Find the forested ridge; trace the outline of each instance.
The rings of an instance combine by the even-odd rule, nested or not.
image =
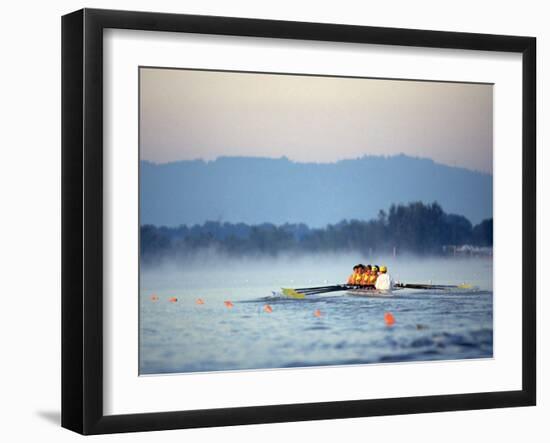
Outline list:
[[[168,227],[148,225],[140,226],[140,254],[145,263],[164,258],[188,258],[202,250],[212,250],[232,256],[260,255],[275,256],[281,253],[349,252],[354,251],[379,254],[399,252],[437,255],[445,253],[445,247],[451,245],[469,245],[483,247],[491,247],[493,243],[493,219],[487,219],[474,226],[465,216],[445,213],[438,203],[425,204],[421,202],[413,202],[406,205],[392,205],[388,211],[380,210],[377,218],[369,220],[343,220],[336,224],[330,224],[323,228],[310,228],[304,223],[275,225],[268,223],[253,225],[242,223],[226,223],[211,221],[191,226]]]

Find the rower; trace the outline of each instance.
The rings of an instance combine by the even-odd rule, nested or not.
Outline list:
[[[365,270],[362,276],[362,279],[360,283],[361,286],[368,286],[371,284],[369,283],[371,276],[372,271],[372,267],[369,263],[365,268]]]
[[[387,272],[387,268],[386,266],[382,266],[381,265],[379,274],[377,279],[375,283],[375,287],[377,290],[384,291],[390,291],[392,288],[392,283],[390,275]]]
[[[359,264],[358,267],[357,273],[355,277],[354,285],[361,285],[363,280],[364,273],[366,269],[366,268],[363,264]]]
[[[379,269],[377,265],[373,265],[372,268],[371,274],[367,285],[374,286],[377,280],[378,275],[378,271]]]
[[[351,285],[355,285],[355,282],[356,276],[358,272],[358,265],[355,265],[353,268],[353,272],[348,278],[347,283]]]

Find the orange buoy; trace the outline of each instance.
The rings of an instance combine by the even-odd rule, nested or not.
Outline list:
[[[385,323],[387,326],[391,326],[395,324],[395,319],[392,313],[390,312],[386,312],[384,315],[384,319]]]
[[[160,298],[156,295],[154,294],[150,296],[150,300],[153,302],[157,302],[159,299]]]
[[[263,309],[266,313],[272,313],[273,311],[272,307],[270,305],[266,304]]]
[[[234,305],[233,304],[231,301],[224,301],[225,306],[228,308],[233,308]]]
[[[169,302],[174,303],[178,301],[179,300],[175,297],[170,297],[168,300]]]
[[[321,317],[322,315],[321,311],[318,309],[314,311],[314,316],[317,317]]]
[[[196,301],[196,304],[199,305],[203,305],[204,303],[204,301],[200,298],[199,297]]]

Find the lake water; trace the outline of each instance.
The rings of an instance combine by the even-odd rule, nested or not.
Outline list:
[[[305,299],[290,299],[280,294],[280,287],[302,287],[344,283],[356,262],[368,260],[355,256],[323,256],[313,257],[247,260],[239,261],[207,258],[192,265],[170,266],[142,269],[140,295],[140,374],[153,374],[378,363],[412,361],[490,358],[493,354],[492,259],[421,259],[413,257],[387,258],[376,263],[388,265],[393,280],[412,283],[457,284],[465,282],[478,286],[479,290],[446,292],[403,290],[387,296],[360,297],[341,292],[310,296]],[[385,321],[385,313],[391,313],[396,322],[389,327]],[[169,301],[174,296],[178,301]]]

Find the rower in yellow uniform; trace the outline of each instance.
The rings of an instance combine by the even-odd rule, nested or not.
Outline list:
[[[375,286],[378,275],[378,271],[379,269],[377,265],[373,265],[372,267],[371,274],[368,281],[368,286]]]
[[[360,286],[362,283],[365,270],[365,266],[362,264],[357,265],[358,269],[357,268],[357,273],[355,277],[354,285]]]
[[[361,285],[362,286],[368,286],[369,284],[370,277],[372,272],[372,267],[369,263],[365,268],[365,270],[362,276]]]
[[[354,265],[352,275],[351,273],[347,280],[347,284],[354,284],[356,272],[357,270],[357,266],[355,266]]]
[[[347,281],[348,284],[352,285],[356,285],[356,283],[357,279],[360,274],[359,273],[360,265],[355,265],[353,268],[353,272],[349,277]]]

